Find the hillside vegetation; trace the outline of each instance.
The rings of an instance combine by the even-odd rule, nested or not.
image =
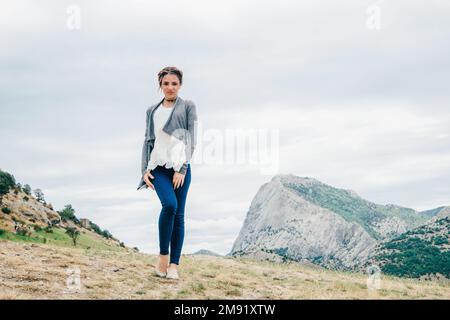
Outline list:
[[[32,194],[31,187],[27,184],[23,185],[16,182],[14,176],[6,172],[0,170],[0,239],[22,242],[50,244],[58,246],[72,246],[89,249],[112,250],[137,250],[137,248],[131,249],[126,247],[124,243],[113,237],[111,233],[107,230],[102,230],[98,225],[87,219],[81,219],[77,217],[75,209],[69,204],[59,211],[55,211],[51,203],[47,203],[41,189],[35,189]]]

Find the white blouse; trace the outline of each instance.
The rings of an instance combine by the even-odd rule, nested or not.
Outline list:
[[[155,136],[155,141],[147,167],[147,170],[153,170],[157,165],[165,166],[167,168],[172,168],[176,171],[178,171],[186,160],[185,147],[183,141],[173,136],[168,134],[162,130],[168,119],[172,111],[173,107],[165,107],[161,104],[153,113],[154,130]]]

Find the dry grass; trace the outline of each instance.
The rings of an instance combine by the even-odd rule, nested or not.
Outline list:
[[[157,255],[129,252],[98,251],[59,247],[41,244],[32,244],[0,241],[0,299],[306,299],[450,299],[450,284],[446,282],[430,282],[381,276],[381,288],[377,290],[367,290],[367,275],[336,272],[315,267],[296,264],[283,264],[255,261],[243,258],[230,258],[182,255],[179,270],[180,277],[178,281],[154,276],[152,271],[157,259]],[[80,271],[80,289],[71,289],[66,284],[68,267],[77,267]]]

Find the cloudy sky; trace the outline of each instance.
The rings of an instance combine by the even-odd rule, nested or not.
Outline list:
[[[0,115],[0,168],[13,174],[17,181],[43,190],[46,200],[59,210],[69,203],[75,208],[77,216],[89,218],[121,240],[146,252],[157,253],[159,249],[157,224],[161,205],[155,192],[148,189],[137,191],[146,108],[162,98],[157,86],[156,73],[165,66],[178,66],[184,73],[184,83],[178,95],[196,102],[199,119],[198,145],[192,161],[192,179],[185,211],[186,227],[183,254],[206,248],[222,254],[228,253],[239,232],[251,202],[259,188],[276,174],[290,173],[314,178],[336,187],[351,189],[368,200],[381,204],[391,203],[421,210],[450,204],[450,28],[448,1],[286,1],[111,1],[30,1],[1,1],[0,20]],[[257,151],[235,144],[239,137],[249,137],[249,146],[259,143]]]

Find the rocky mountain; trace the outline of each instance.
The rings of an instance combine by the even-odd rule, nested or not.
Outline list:
[[[262,185],[252,201],[242,228],[231,250],[227,255],[234,256],[242,255],[277,261],[309,261],[328,268],[349,270],[358,269],[368,260],[371,253],[380,242],[386,241],[417,227],[447,211],[449,207],[442,207],[421,212],[392,204],[380,205],[361,198],[357,193],[351,190],[336,188],[309,177],[298,177],[291,174],[274,176],[269,182]]]
[[[209,250],[205,249],[201,249],[197,251],[191,254],[194,255],[201,255],[218,256],[223,256],[219,254]]]

